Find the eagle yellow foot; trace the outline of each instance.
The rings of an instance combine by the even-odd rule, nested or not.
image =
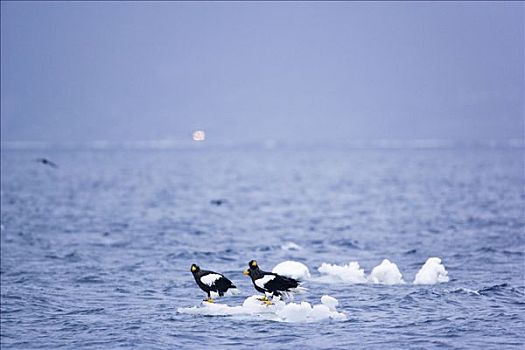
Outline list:
[[[271,305],[275,304],[271,301],[269,300],[264,300],[263,303],[268,306]]]
[[[258,300],[263,301],[269,301],[269,299],[265,296],[261,297],[263,298],[257,298]]]
[[[210,303],[214,303],[214,300],[211,298],[207,298],[209,299],[205,299],[204,301]]]

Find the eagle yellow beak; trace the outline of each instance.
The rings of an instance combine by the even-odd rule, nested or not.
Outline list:
[[[196,271],[196,267],[194,266],[192,266],[191,269],[192,272],[195,272]]]
[[[243,271],[243,275],[249,275],[249,273],[250,275],[249,270],[248,271],[247,269]]]

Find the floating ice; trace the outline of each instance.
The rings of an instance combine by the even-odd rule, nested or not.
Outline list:
[[[275,266],[271,271],[280,275],[285,276],[299,280],[305,280],[311,277],[309,270],[307,266],[299,262],[293,261],[284,261]]]
[[[365,277],[364,269],[361,269],[358,262],[351,262],[346,265],[339,265],[324,263],[317,270],[323,275],[313,279],[318,282],[333,283],[343,282],[346,283],[370,283],[391,285],[396,284],[404,284],[405,282],[396,264],[391,262],[385,258],[382,263],[374,268],[368,277]],[[440,258],[434,257],[430,257],[421,268],[415,277],[414,284],[431,284],[447,282],[449,281],[448,273],[442,263]]]
[[[327,295],[323,295],[321,298],[321,300],[322,304],[328,307],[331,311],[335,311],[336,310],[336,306],[339,304],[337,299],[333,297]]]
[[[341,266],[339,265],[335,265],[324,263],[317,269],[320,273],[326,275],[321,277],[320,281],[327,282],[336,282],[359,283],[366,283],[367,281],[365,276],[364,269],[360,268],[359,263],[357,262],[350,262],[349,264]]]
[[[285,242],[282,246],[281,244],[281,249],[286,250],[288,251],[293,250],[297,251],[302,249],[302,247],[297,244],[293,242]]]
[[[318,321],[330,318],[333,312],[326,306],[321,304],[312,306],[307,302],[301,302],[300,304],[292,303],[285,305],[281,310],[277,311],[277,315],[285,322],[301,322]]]
[[[385,284],[390,285],[397,284],[401,284],[405,283],[399,270],[396,264],[391,262],[387,259],[384,259],[381,264],[373,268],[371,273],[368,277],[369,282],[379,284]]]
[[[280,300],[275,300],[273,305],[266,305],[256,298],[261,296],[253,296],[249,297],[243,302],[242,306],[231,306],[224,304],[203,302],[201,307],[196,306],[189,308],[179,308],[177,311],[184,314],[226,316],[234,316],[243,318],[268,320],[280,322],[315,322],[328,319],[341,320],[346,320],[346,315],[337,311],[335,307],[338,305],[338,300],[334,298],[326,295],[321,298],[321,303],[313,306],[309,302],[293,303],[286,303]]]
[[[448,273],[442,263],[440,258],[436,257],[432,257],[427,259],[427,260],[416,275],[413,284],[433,284],[447,282],[449,281]]]

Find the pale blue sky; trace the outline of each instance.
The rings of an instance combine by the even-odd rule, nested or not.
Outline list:
[[[395,138],[505,139],[523,137],[524,39],[524,5],[520,2],[499,3],[479,2],[406,3],[306,2],[167,2],[150,3],[130,2],[3,2],[1,6],[1,135],[3,141],[22,140],[65,142],[98,140],[123,141],[186,138],[197,128],[204,129],[212,140],[240,140],[289,139],[293,141]]]

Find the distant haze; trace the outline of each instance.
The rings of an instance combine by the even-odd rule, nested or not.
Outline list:
[[[208,140],[254,141],[270,139],[295,141],[314,140],[318,141],[391,138],[395,139],[438,138],[469,140],[523,138],[524,88],[524,4],[520,2],[361,3],[351,2],[162,2],[151,3],[131,2],[1,2],[1,141],[83,142],[93,140],[124,141],[191,138],[193,130],[204,130]]]

